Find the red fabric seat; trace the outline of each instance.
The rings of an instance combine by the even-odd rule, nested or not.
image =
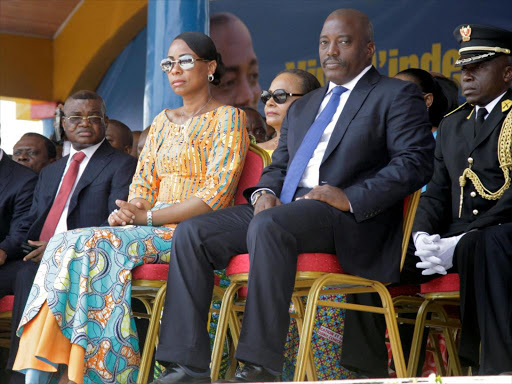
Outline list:
[[[460,281],[458,273],[451,273],[446,275],[439,277],[427,283],[421,285],[421,293],[423,294],[439,292],[455,292],[460,290]]]
[[[9,296],[4,296],[4,297],[0,299],[0,313],[8,312],[12,311],[14,300],[14,295],[7,295]]]
[[[336,255],[323,253],[304,253],[298,255],[297,270],[299,272],[312,272],[335,273],[344,273],[338,262]],[[229,276],[234,274],[249,273],[249,254],[241,254],[232,258],[226,270],[226,274]]]
[[[420,293],[420,287],[416,285],[400,285],[398,286],[392,286],[388,287],[388,289],[392,297],[405,296],[414,296],[419,293]]]
[[[167,280],[169,268],[169,264],[144,264],[135,268],[132,272],[132,280],[147,280],[154,281]]]

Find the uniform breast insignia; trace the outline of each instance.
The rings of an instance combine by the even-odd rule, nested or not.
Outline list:
[[[504,100],[501,104],[501,109],[502,113],[506,112],[508,110],[512,107],[512,100],[508,99],[506,100]]]
[[[511,182],[510,171],[512,168],[512,109],[507,115],[503,123],[498,140],[497,151],[500,168],[502,169],[504,177],[504,183],[502,187],[495,192],[493,192],[486,188],[472,168],[474,161],[473,157],[468,158],[468,168],[465,169],[459,178],[459,182],[461,189],[459,207],[459,218],[461,217],[463,204],[464,188],[468,179],[472,182],[479,196],[487,200],[497,200],[501,198],[506,190],[510,187]]]
[[[468,26],[464,27],[463,25],[460,29],[460,33],[463,42],[467,42],[470,41],[471,32],[471,28],[469,24]]]

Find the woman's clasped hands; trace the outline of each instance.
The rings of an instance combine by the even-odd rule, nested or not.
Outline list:
[[[109,215],[108,222],[110,226],[140,225],[146,225],[147,221],[147,211],[141,202],[130,203],[126,201],[120,200],[116,200],[116,204],[120,209],[116,209]]]

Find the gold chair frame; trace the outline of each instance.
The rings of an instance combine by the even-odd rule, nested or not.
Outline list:
[[[389,335],[390,343],[394,359],[396,372],[398,378],[406,377],[407,373],[393,302],[386,285],[381,282],[347,274],[329,273],[317,278],[312,286],[308,295],[307,304],[297,360],[294,381],[304,381],[308,361],[311,354],[311,340],[318,306],[324,306],[382,314],[384,315]],[[366,293],[378,293],[382,302],[382,307],[376,307],[357,304],[332,302],[324,300],[318,300],[320,296],[327,293],[353,294]],[[403,227],[403,234],[400,270],[402,269],[404,262],[421,191],[416,191],[407,199]],[[334,290],[325,290],[326,286],[334,286]]]
[[[457,331],[461,329],[461,320],[450,318],[444,308],[446,305],[455,306],[460,306],[460,294],[458,290],[452,292],[434,292],[425,294],[420,297],[399,296],[393,300],[398,314],[397,319],[399,323],[410,324],[414,324],[414,330],[409,359],[407,366],[407,373],[408,377],[412,377],[416,376],[419,360],[422,341],[425,328],[436,329],[440,329],[445,339],[446,347],[448,355],[448,371],[445,370],[437,343],[434,343],[436,368],[439,374],[444,375],[462,376],[463,374],[457,351],[455,336]],[[400,313],[417,313],[416,319],[412,319],[400,317]],[[427,320],[428,313],[432,313],[433,317],[431,320]]]

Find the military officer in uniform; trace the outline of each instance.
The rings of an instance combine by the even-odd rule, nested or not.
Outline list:
[[[462,67],[461,81],[462,93],[467,102],[444,118],[439,127],[436,146],[434,175],[420,201],[413,229],[413,238],[419,260],[416,266],[423,270],[422,275],[444,274],[458,271],[461,281],[461,302],[462,336],[459,354],[463,360],[471,365],[480,365],[479,374],[497,374],[512,370],[512,247],[505,248],[503,243],[512,231],[510,225],[501,225],[512,222],[512,191],[510,184],[512,169],[511,143],[512,137],[512,32],[494,27],[468,24],[457,27],[453,33],[460,44],[460,57],[455,64]],[[482,348],[478,359],[480,342]]]
[[[434,175],[421,198],[413,227],[413,239],[401,278],[402,283],[419,283],[446,273],[458,273],[461,281],[461,308],[462,330],[459,354],[462,364],[468,366],[479,366],[479,373],[487,375],[512,371],[512,191],[511,185],[512,162],[511,148],[512,138],[512,32],[498,28],[480,25],[464,24],[455,29],[454,34],[460,45],[460,57],[455,64],[462,67],[461,88],[467,102],[447,115],[440,124],[436,142]],[[384,326],[382,318],[371,315],[352,315],[352,311],[347,311],[342,364],[373,377],[387,368],[387,355],[383,343]],[[366,339],[365,347],[356,344],[355,340]],[[355,322],[353,316],[359,316]]]

